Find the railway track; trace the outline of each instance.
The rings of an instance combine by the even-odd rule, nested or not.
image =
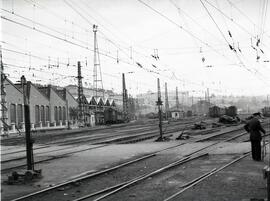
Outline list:
[[[54,132],[52,131],[48,133],[43,133],[41,132],[33,134],[34,139],[35,137],[36,143],[38,143],[43,144],[47,142],[56,141],[63,141],[63,139],[78,137],[86,135],[86,134],[97,135],[101,134],[102,131],[104,134],[108,134],[112,131],[119,132],[119,128],[121,130],[128,128],[125,130],[133,130],[133,129],[137,130],[139,126],[141,128],[145,127],[149,127],[151,126],[156,128],[158,124],[156,119],[154,121],[138,123],[130,123],[126,124],[114,125],[102,127],[96,127],[90,128],[84,129],[86,128],[75,130],[64,130],[61,132]],[[16,146],[20,144],[24,144],[24,135],[23,135],[13,138],[2,138],[1,141],[1,145],[10,146]],[[171,124],[191,124],[197,121],[192,119],[190,120],[186,120],[179,122],[180,121],[175,122],[171,122]]]
[[[91,183],[94,177],[97,181],[101,179],[95,177],[99,176],[108,177],[108,173],[114,171],[123,171],[120,169],[132,164],[146,162],[143,160],[149,160],[155,158],[155,161],[158,153],[181,146],[188,143],[187,141],[176,146],[173,146],[153,153],[147,156],[141,160],[139,159],[135,159],[135,162],[131,161],[117,166],[115,167],[104,170],[70,181],[66,182],[50,188],[45,189],[41,191],[25,196],[19,198],[14,200],[46,200],[51,199],[50,196],[54,193],[54,199],[61,201],[63,197],[63,193],[64,191],[67,195],[71,195],[70,199],[73,200],[73,196],[77,197],[79,193],[80,198],[76,198],[76,200],[86,196],[84,191],[82,190],[78,193],[77,190],[86,188],[86,189],[91,190],[87,187],[91,186],[90,182]],[[135,177],[131,178],[128,180],[120,182],[111,186],[107,186],[102,189],[98,189],[94,192],[90,193],[96,196],[98,192],[102,192],[102,193],[110,191],[111,194],[112,189],[119,191],[118,188],[123,188],[123,186],[132,185],[139,182],[135,179],[143,180],[149,177],[144,177],[147,175],[151,177],[157,174],[153,172],[163,172],[160,170],[155,169],[154,171],[145,173],[146,174],[140,175],[140,174]],[[197,156],[204,156],[208,153],[205,150],[218,144],[216,141],[210,145],[208,145],[189,154],[181,158],[176,161],[170,162],[159,169],[165,170],[170,167],[171,168],[175,166],[181,165],[181,164],[190,160],[195,160]],[[228,139],[224,140],[219,143],[232,140],[232,136]],[[192,141],[194,142],[198,142],[202,140],[202,139]],[[223,135],[227,133],[220,133],[216,135]],[[132,173],[140,173],[140,171],[135,171]],[[68,196],[65,196],[63,200],[66,200]],[[204,140],[208,139],[204,136]],[[62,198],[57,196],[62,195]],[[212,135],[207,138],[213,137]],[[81,194],[85,194],[82,197]]]
[[[40,160],[36,160],[35,163],[38,164],[43,162],[47,162],[51,160],[55,160],[61,158],[66,157],[69,155],[76,153],[100,148],[106,146],[107,146],[111,143],[122,143],[124,142],[139,141],[152,138],[157,137],[157,131],[156,131],[152,129],[147,129],[145,132],[141,133],[143,131],[140,129],[139,134],[131,134],[133,135],[128,134],[123,136],[123,134],[118,134],[113,136],[106,136],[88,137],[87,139],[83,139],[84,144],[86,143],[95,144],[99,144],[99,146],[94,147],[90,147],[79,150],[77,150],[73,151],[72,149],[78,146],[76,145],[75,145],[71,147],[65,147],[61,148],[51,149],[50,146],[46,145],[43,147],[38,147],[39,151],[41,149],[46,149],[42,152],[36,153],[35,156],[41,156],[45,154],[51,153],[55,153],[55,155],[53,156],[47,157],[44,159]],[[2,167],[2,172],[5,172],[10,171],[17,168],[21,168],[25,166],[24,160],[27,158],[24,156],[19,157],[15,156],[17,157],[15,158],[2,159],[1,163]],[[167,130],[167,134],[179,131],[178,125],[177,124]],[[9,165],[3,166],[4,164],[9,163],[16,162],[20,161],[24,161],[20,164],[14,165],[10,167]],[[74,142],[79,142],[77,141],[72,141],[72,144],[70,141],[67,143],[63,143],[59,145],[64,145],[77,144]],[[25,150],[14,152],[10,152],[14,155],[19,153],[24,154]],[[67,152],[63,154],[63,153],[57,155],[57,152],[62,151],[63,151],[66,150]],[[182,129],[181,127],[180,130]]]
[[[60,140],[53,140],[52,142],[46,143],[40,143],[36,142],[37,145],[38,143],[40,148],[52,145],[67,145],[74,144],[82,142],[85,142],[85,140],[98,140],[117,136],[121,136],[122,134],[133,133],[138,133],[142,131],[147,131],[147,130],[151,131],[156,130],[157,132],[157,125],[153,124],[149,124],[151,125],[145,125],[138,127],[138,125],[137,125],[125,130],[116,130],[112,129],[108,131],[107,130],[109,129],[105,129],[105,133],[104,130],[97,130],[100,132],[91,133],[87,130],[76,131],[75,133],[69,133],[70,137],[71,138],[66,138],[66,134],[61,134],[61,136]],[[6,153],[1,153],[2,156],[15,153],[23,152],[26,150],[23,148],[18,150],[18,148],[14,148],[17,149],[14,151],[9,149],[7,150],[3,150],[1,151]],[[176,123],[171,123],[171,126],[180,126],[193,123],[195,122],[174,122]],[[5,145],[4,141],[1,141],[2,145],[9,146],[9,144]],[[10,139],[9,141],[15,140],[16,143],[17,138],[15,139]],[[49,134],[48,136],[43,136],[51,139]],[[23,138],[19,140],[21,141],[20,142],[24,141]],[[34,139],[37,140],[35,136],[34,135]],[[116,133],[120,133],[121,134],[116,134]]]

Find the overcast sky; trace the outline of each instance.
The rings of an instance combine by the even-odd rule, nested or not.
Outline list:
[[[18,80],[20,76],[24,74],[28,80],[43,84],[55,84],[60,85],[77,84],[75,77],[77,73],[77,61],[82,61],[83,85],[87,87],[93,84],[93,24],[98,25],[97,40],[100,53],[100,63],[104,88],[121,92],[121,73],[126,73],[126,84],[130,93],[136,94],[148,91],[156,91],[156,79],[160,77],[162,89],[167,81],[169,90],[175,90],[176,85],[180,91],[188,91],[194,95],[203,95],[206,88],[210,88],[210,93],[231,95],[263,95],[270,94],[270,36],[269,5],[267,0],[169,0],[41,0],[2,0],[2,35],[3,61],[5,65],[5,71],[13,81]],[[159,60],[152,57],[158,56]]]

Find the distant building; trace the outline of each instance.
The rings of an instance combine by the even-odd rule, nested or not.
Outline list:
[[[172,110],[170,111],[171,113],[171,117],[174,119],[179,119],[184,118],[184,111],[176,110]]]
[[[57,89],[58,94],[60,94],[61,98],[62,96],[65,101],[66,101],[67,113],[67,120],[69,121],[73,121],[74,123],[77,119],[77,111],[78,103],[77,101],[71,94],[68,90],[64,88],[65,89]]]
[[[50,85],[43,87],[39,87],[39,90],[49,99],[50,109],[50,121],[58,126],[66,125],[67,123],[67,104],[65,99]]]
[[[48,129],[72,127],[78,127],[78,102],[75,96],[65,88],[59,88],[49,85],[45,86],[34,84],[28,81],[24,88],[26,99],[29,103],[31,129],[41,130],[42,129]],[[19,130],[23,132],[25,128],[24,117],[24,110],[23,89],[21,84],[14,84],[7,78],[4,83],[5,84],[7,108],[7,125],[8,123],[10,133],[15,133]],[[83,98],[83,120],[86,126],[95,126],[95,124],[104,124],[104,112],[105,108],[112,108],[116,110],[117,108],[116,100],[111,98],[105,98],[107,99],[100,98],[88,97],[84,95]],[[104,91],[106,92],[112,93],[110,90]]]
[[[6,91],[6,100],[7,104],[6,105],[8,110],[7,111],[7,122],[9,126],[13,125],[13,128],[10,129],[13,129],[15,132],[15,126],[17,126],[17,128],[22,128],[22,127],[24,124],[24,108],[23,110],[24,105],[23,100],[23,96],[22,91],[17,88],[9,79],[6,79],[4,83]]]

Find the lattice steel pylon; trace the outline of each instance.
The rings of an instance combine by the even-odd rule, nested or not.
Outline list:
[[[157,96],[158,100],[157,99],[156,104],[158,107],[159,124],[160,137],[156,140],[159,141],[163,141],[163,138],[162,123],[163,118],[162,107],[161,93],[160,86],[160,81],[158,77],[157,79],[157,84],[158,94],[158,98]]]
[[[122,74],[122,79],[123,95],[123,111],[124,119],[126,122],[129,121],[128,110],[128,97],[125,81],[125,76],[123,72]]]
[[[178,91],[178,87],[176,87],[176,105],[177,111],[179,108],[179,104]]]
[[[103,86],[102,75],[100,63],[100,59],[98,47],[97,38],[97,30],[98,26],[97,25],[93,25],[94,39],[94,63],[93,74],[93,78],[94,96],[95,98],[100,97],[104,98],[104,91]],[[101,89],[102,93],[102,95],[98,95],[98,89]],[[98,76],[98,69],[99,71],[99,79]],[[100,83],[100,86],[97,84]]]
[[[84,122],[84,112],[83,95],[83,94],[82,78],[84,78],[81,75],[81,64],[79,60],[77,64],[78,66],[78,77],[77,75],[78,83],[78,119],[80,125],[81,123],[81,126]]]
[[[168,95],[167,86],[167,82],[165,82],[165,107],[166,119],[168,119],[169,108]]]
[[[5,76],[4,71],[4,67],[2,59],[2,47],[0,44],[0,50],[1,74],[1,102],[0,121],[0,134],[3,135],[7,135],[9,134],[7,120],[7,109],[5,85],[6,74]]]

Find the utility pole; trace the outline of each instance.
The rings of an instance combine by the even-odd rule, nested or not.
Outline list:
[[[29,97],[29,89],[24,76],[21,77],[21,82],[23,93],[24,110],[25,126],[25,130],[26,148],[27,166],[27,170],[31,170],[34,171],[34,166],[33,147],[33,142],[31,134],[31,127],[30,116]]]
[[[103,99],[104,97],[104,93],[102,77],[100,62],[100,58],[99,53],[97,39],[97,32],[98,26],[94,24],[93,26],[94,38],[94,60],[93,77],[94,95],[94,96],[97,100],[98,94],[98,82],[102,83],[101,84],[102,96]],[[98,71],[99,69],[100,76],[98,79]]]
[[[178,92],[178,87],[176,87],[176,107],[178,111],[179,109],[179,105]]]
[[[157,140],[158,141],[163,141],[163,137],[162,126],[162,106],[161,95],[160,86],[160,82],[159,78],[157,78],[157,82],[158,94],[158,99],[156,103],[156,104],[158,107],[159,122],[159,126],[160,136]]]
[[[207,88],[207,97],[209,106],[210,108],[210,99],[209,88]]]
[[[7,136],[8,136],[9,132],[8,130],[7,115],[7,111],[6,96],[5,85],[6,75],[4,73],[4,68],[2,58],[2,47],[0,44],[0,61],[1,69],[0,67],[1,73],[1,109],[0,113],[1,117],[0,126],[0,135]]]
[[[129,121],[128,114],[128,97],[125,81],[125,75],[126,74],[122,73],[122,81],[123,95],[122,93],[123,97],[123,110],[124,118],[125,122]]]
[[[83,94],[82,78],[84,78],[81,75],[81,64],[79,60],[77,64],[78,70],[78,77],[77,75],[78,83],[78,110],[79,108],[78,113],[78,120],[80,125],[83,125],[84,121],[84,112],[83,95]]]
[[[192,95],[191,100],[191,104],[192,116],[194,112],[193,106],[194,102],[194,100],[193,95]]]
[[[168,96],[167,86],[167,82],[165,82],[165,108],[166,116],[166,120],[168,120],[169,107]]]

